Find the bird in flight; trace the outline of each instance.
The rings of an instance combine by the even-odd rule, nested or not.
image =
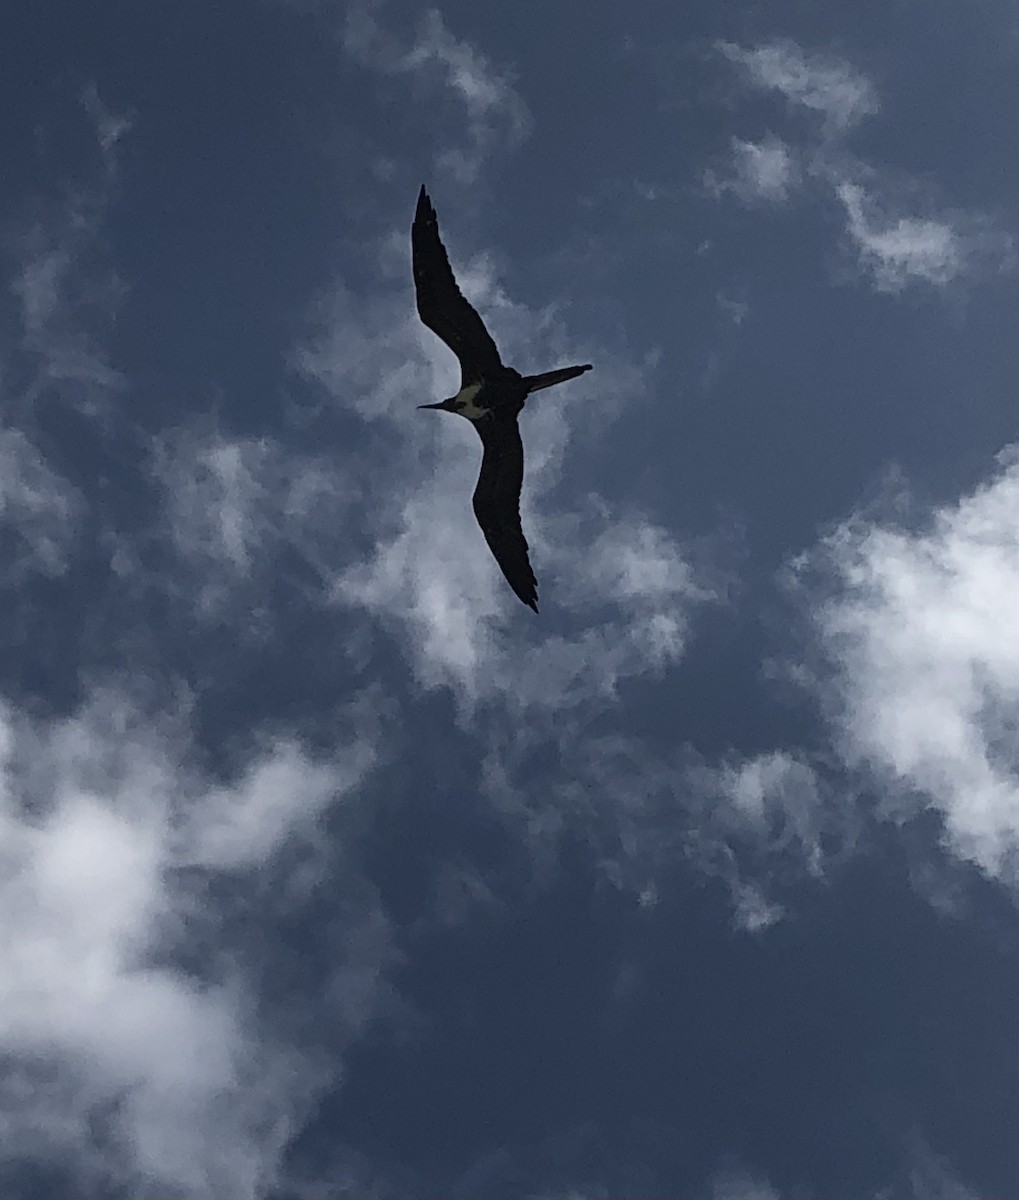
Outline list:
[[[537,582],[530,563],[519,511],[523,472],[523,448],[517,420],[529,393],[570,380],[591,369],[591,364],[569,366],[526,377],[502,363],[497,347],[476,310],[460,292],[440,237],[436,212],[422,185],[412,227],[412,260],[419,318],[457,355],[461,369],[460,391],[449,399],[417,407],[456,413],[470,420],[481,437],[483,453],[479,478],[473,496],[473,509],[486,541],[511,588],[522,602],[537,612]]]

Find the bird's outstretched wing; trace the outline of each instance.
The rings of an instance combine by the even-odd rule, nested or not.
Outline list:
[[[475,423],[484,447],[480,474],[473,498],[474,512],[488,544],[505,577],[520,600],[537,612],[537,581],[530,564],[527,543],[520,523],[519,504],[523,473],[523,448],[516,418],[502,417]]]
[[[436,212],[422,185],[412,228],[412,259],[418,311],[422,322],[445,342],[461,362],[462,386],[498,375],[503,369],[498,350],[478,313],[459,290],[439,234]]]

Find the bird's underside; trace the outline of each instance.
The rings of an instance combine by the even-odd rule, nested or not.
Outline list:
[[[418,311],[422,322],[454,351],[461,365],[461,387],[458,395],[440,403],[418,406],[456,412],[470,420],[481,437],[483,448],[481,469],[473,497],[474,512],[488,544],[507,581],[521,601],[537,612],[537,582],[529,560],[528,546],[521,527],[519,505],[523,474],[523,447],[516,419],[528,394],[573,378],[592,368],[587,364],[562,368],[527,377],[503,365],[497,347],[477,312],[460,292],[440,237],[436,214],[424,187],[421,188],[412,229],[412,257]]]

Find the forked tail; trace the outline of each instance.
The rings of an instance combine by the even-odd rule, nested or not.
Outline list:
[[[561,368],[538,374],[524,377],[523,381],[527,386],[528,394],[572,379],[591,369],[592,364],[585,364]]]

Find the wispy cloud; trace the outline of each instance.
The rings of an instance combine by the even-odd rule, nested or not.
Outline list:
[[[380,23],[371,4],[359,3],[350,6],[344,23],[343,40],[346,50],[366,65],[392,75],[403,75],[416,81],[417,86],[445,93],[454,100],[467,124],[460,145],[438,145],[438,163],[462,182],[474,181],[484,162],[495,150],[516,145],[526,137],[530,128],[530,117],[508,74],[495,68],[484,55],[467,41],[456,38],[447,28],[440,12],[431,8],[420,18],[413,38],[393,33]]]
[[[357,738],[334,761],[312,762],[302,747],[293,740],[274,739],[233,785],[210,787],[205,793],[201,805],[189,807],[177,830],[177,862],[226,872],[262,867],[291,837],[312,838],[315,824],[338,797],[347,794],[362,780],[376,759],[368,740]]]
[[[980,1200],[979,1194],[964,1183],[946,1158],[933,1152],[925,1140],[916,1134],[910,1139],[909,1154],[911,1160],[907,1172],[910,1191],[910,1200]]]
[[[823,863],[821,837],[824,808],[823,788],[814,768],[787,752],[770,752],[720,769],[718,779],[721,790],[744,828],[756,831],[760,838],[779,851],[795,845],[799,857],[812,874],[821,874]]]
[[[910,217],[884,222],[879,215],[872,212],[870,221],[865,211],[868,198],[860,186],[843,181],[835,190],[846,211],[848,231],[859,253],[862,264],[871,271],[879,290],[898,291],[910,280],[919,279],[935,285],[943,285],[957,276],[963,268],[964,258],[959,238],[947,223]]]
[[[728,190],[747,203],[762,201],[777,204],[785,202],[800,183],[800,172],[794,154],[786,143],[773,135],[769,135],[758,143],[732,138],[731,162],[724,171],[706,170],[703,178],[705,186],[716,196]]]
[[[817,551],[799,560],[795,567],[800,579],[822,577],[821,592],[812,596],[813,620],[833,673],[820,692],[832,709],[842,753],[851,765],[867,767],[881,779],[891,813],[912,811],[918,796],[942,813],[949,847],[994,876],[1019,885],[1019,779],[1016,732],[1019,709],[1019,626],[1013,614],[1019,583],[1019,459],[1013,450],[1003,455],[996,475],[973,493],[932,513],[929,523],[913,529],[860,517],[842,524]]]
[[[82,106],[93,123],[96,137],[108,174],[114,175],[117,167],[116,148],[121,138],[132,129],[134,122],[133,116],[114,112],[103,102],[94,83],[85,87],[81,97]]]
[[[108,265],[98,246],[115,185],[117,142],[130,128],[130,121],[107,110],[93,86],[83,92],[82,106],[93,126],[105,169],[98,183],[64,183],[60,204],[38,200],[34,220],[10,242],[17,266],[11,289],[21,305],[22,349],[27,353],[34,377],[28,389],[28,400],[50,392],[92,415],[105,410],[110,392],[124,384],[121,374],[110,364],[102,339],[127,291],[125,281]]]
[[[779,92],[791,106],[805,109],[822,117],[826,130],[844,131],[879,109],[878,97],[871,82],[843,59],[827,53],[808,52],[790,39],[780,39],[748,48],[727,42],[719,43],[719,49],[732,62],[742,67],[750,83],[759,89]]]
[[[936,219],[891,215],[888,201],[872,196],[859,184],[843,178],[835,182],[835,192],[845,211],[847,232],[862,270],[871,277],[877,290],[895,293],[912,283],[924,283],[937,287],[944,287],[959,277],[976,275],[988,268],[999,271],[1011,259],[1011,239],[990,227],[988,223],[966,215]]]
[[[88,412],[102,411],[110,390],[122,384],[121,374],[111,366],[100,340],[93,331],[96,324],[106,324],[125,290],[117,275],[89,261],[101,217],[87,197],[72,199],[67,210],[53,220],[40,223],[21,240],[21,268],[11,288],[21,303],[24,349],[38,366],[32,390],[36,395],[51,391]]]
[[[745,203],[787,201],[794,190],[824,195],[838,205],[844,219],[845,238],[860,274],[882,293],[897,294],[913,284],[945,289],[959,280],[994,273],[1014,265],[1014,242],[987,217],[974,212],[948,211],[929,196],[923,198],[923,216],[915,213],[921,187],[908,181],[893,183],[890,171],[876,169],[846,153],[846,140],[862,118],[879,112],[878,95],[872,82],[848,62],[831,54],[810,53],[788,39],[746,48],[723,42],[720,47],[725,56],[740,67],[750,85],[760,90],[780,92],[792,106],[810,110],[824,116],[821,132],[796,149],[772,135],[758,143],[733,138],[731,164],[723,171],[711,168],[702,175],[707,191],[718,197],[730,192]]]
[[[69,551],[84,504],[76,490],[49,467],[39,452],[21,431],[0,428],[0,534],[14,541],[4,555],[5,563],[3,574],[9,584],[21,578],[27,570],[52,575],[62,574],[67,565]]]
[[[712,1184],[714,1200],[779,1200],[778,1194],[767,1181],[742,1170],[726,1169],[717,1174]]]
[[[785,897],[789,883],[825,882],[852,853],[856,840],[858,823],[849,786],[844,780],[834,786],[824,765],[801,752],[774,750],[750,756],[726,755],[720,763],[693,762],[679,765],[676,775],[692,813],[682,835],[687,856],[705,873],[719,878],[730,891],[735,926],[754,934],[770,927],[786,915]]]
[[[201,421],[161,436],[152,447],[151,474],[162,496],[164,529],[184,570],[175,574],[174,590],[207,621],[236,617],[240,606],[247,614],[252,627],[271,628],[271,614],[256,598],[286,553],[296,554],[308,569],[307,588],[317,589],[322,603],[344,541],[352,484],[333,460],[307,453],[289,452],[274,438],[230,437]],[[123,544],[127,556],[143,554],[144,546]]]

